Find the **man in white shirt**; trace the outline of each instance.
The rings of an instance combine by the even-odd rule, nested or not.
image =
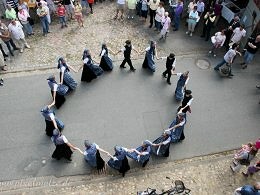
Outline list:
[[[231,41],[232,45],[234,43],[239,44],[242,38],[246,36],[246,30],[244,29],[244,25],[242,24],[241,23],[240,27],[235,28],[233,32],[232,39],[231,37]]]
[[[165,10],[163,6],[164,4],[165,3],[161,2],[160,1],[159,6],[156,11],[155,20],[155,31],[156,31],[160,32],[161,28],[161,22],[163,15],[164,17]]]
[[[160,0],[150,0],[148,4],[149,6],[150,20],[150,24],[149,28],[152,28],[154,20],[156,13],[156,11],[158,7]]]
[[[30,48],[30,47],[25,39],[25,37],[22,27],[23,29],[23,27],[20,22],[15,20],[14,18],[8,26],[8,29],[10,33],[11,33],[13,38],[17,41],[20,46],[20,53],[24,53],[23,52],[24,47],[29,48]]]

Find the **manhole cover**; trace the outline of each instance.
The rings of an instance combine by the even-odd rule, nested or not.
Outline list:
[[[210,68],[210,62],[208,60],[204,59],[197,59],[196,62],[196,66],[200,68],[201,69],[205,69],[203,70],[208,69]]]

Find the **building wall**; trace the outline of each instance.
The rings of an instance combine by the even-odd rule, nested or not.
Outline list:
[[[246,43],[248,37],[250,37],[254,30],[257,30],[260,34],[260,29],[255,29],[260,27],[258,26],[260,25],[256,25],[259,23],[260,19],[260,11],[255,2],[253,1],[255,0],[250,0],[247,6],[241,19],[241,23],[243,23],[247,32],[246,37],[247,38],[243,39],[242,43],[243,47]],[[253,17],[252,15],[255,10],[256,15],[257,15],[254,21],[253,22]]]

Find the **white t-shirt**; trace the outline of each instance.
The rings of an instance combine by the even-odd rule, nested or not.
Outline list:
[[[155,19],[157,22],[161,22],[162,16],[164,16],[165,10],[163,7],[158,7],[156,11]]]
[[[226,39],[226,36],[221,34],[221,32],[217,32],[215,35],[215,37],[216,43],[221,45],[221,47],[222,47]]]
[[[9,32],[11,33],[14,38],[18,40],[20,39],[24,39],[25,37],[24,33],[22,27],[23,29],[23,27],[19,21],[15,21],[16,24],[14,26],[11,22],[8,26]]]
[[[231,63],[231,62],[235,56],[236,55],[236,51],[232,49],[228,49],[230,50],[225,54],[224,59],[226,62]]]
[[[246,33],[247,32],[243,29],[241,32],[240,27],[238,27],[234,29],[233,33],[233,37],[231,39],[232,42],[237,43],[243,38],[241,37],[245,37]]]

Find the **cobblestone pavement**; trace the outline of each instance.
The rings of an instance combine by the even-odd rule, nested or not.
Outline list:
[[[86,194],[115,195],[134,194],[138,191],[144,190],[148,187],[154,188],[158,191],[170,189],[171,185],[171,180],[165,178],[168,177],[174,180],[182,180],[187,188],[191,189],[191,194],[200,195],[227,195],[232,194],[237,187],[247,184],[252,184],[256,181],[260,181],[260,175],[256,174],[250,177],[246,178],[240,173],[233,174],[228,166],[231,164],[234,151],[228,151],[226,152],[188,159],[154,165],[150,165],[143,169],[141,168],[131,169],[124,178],[113,170],[109,169],[106,174],[100,175],[95,174],[57,178],[50,177],[42,178],[30,178],[21,180],[5,182],[0,183],[1,191],[4,194],[46,194],[50,195],[55,194],[71,194],[80,195]],[[241,171],[246,170],[244,166]],[[259,159],[259,154],[256,159]]]
[[[131,39],[133,44],[139,51],[143,51],[148,46],[149,40],[153,38],[146,33],[148,24],[146,24],[146,28],[143,28],[144,23],[137,18],[133,20],[124,19],[124,21],[114,20],[113,18],[115,14],[115,3],[107,2],[101,4],[97,4],[94,8],[94,14],[84,15],[84,28],[78,27],[77,20],[68,21],[68,28],[61,29],[57,19],[50,25],[50,32],[47,37],[43,37],[40,25],[38,23],[35,28],[35,35],[27,38],[28,42],[32,49],[25,49],[23,53],[15,52],[15,57],[9,58],[8,62],[9,72],[12,71],[31,70],[45,68],[55,67],[58,57],[63,56],[73,65],[80,65],[83,49],[88,48],[92,51],[92,55],[97,59],[103,42],[107,43],[108,47],[115,51],[117,51],[123,47],[125,40]],[[162,48],[158,47],[158,54],[163,54]],[[113,59],[116,60],[123,56],[119,54]],[[133,54],[133,58],[139,57],[134,53]],[[155,33],[151,30],[153,35]]]

